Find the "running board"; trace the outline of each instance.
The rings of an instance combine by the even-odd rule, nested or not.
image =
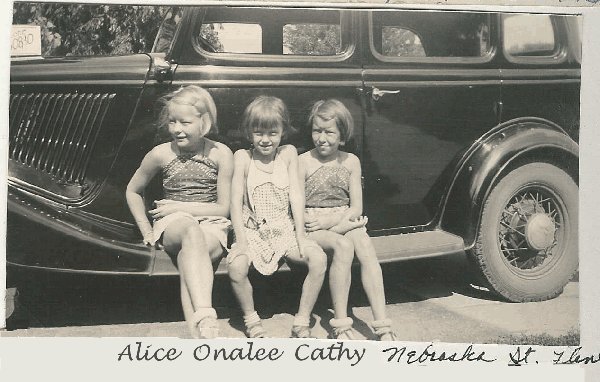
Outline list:
[[[462,238],[444,231],[438,230],[434,231],[429,231],[405,234],[373,237],[371,238],[375,248],[379,261],[383,263],[410,258],[423,257],[428,257],[454,253],[464,250],[464,243]]]
[[[439,230],[396,235],[370,237],[375,247],[379,262],[383,263],[413,258],[417,258],[437,256],[459,252],[465,249],[462,237]],[[155,261],[153,265],[151,275],[177,275],[178,272],[165,252],[160,250],[155,250]],[[222,260],[217,271],[218,275],[227,273],[226,260]],[[282,268],[287,269],[286,264]]]

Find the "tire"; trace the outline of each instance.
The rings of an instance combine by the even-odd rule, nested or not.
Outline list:
[[[566,172],[550,164],[537,162],[523,165],[512,171],[499,181],[485,201],[475,248],[470,254],[472,262],[476,267],[475,271],[486,287],[510,302],[525,302],[546,300],[559,296],[578,268],[578,186]]]

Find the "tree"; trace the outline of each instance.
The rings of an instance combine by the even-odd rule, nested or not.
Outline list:
[[[79,4],[35,3],[17,3],[13,6],[13,24],[32,24],[41,26],[42,50],[42,56],[97,55],[111,55],[146,52],[151,50],[158,29],[169,7],[153,6]]]
[[[290,24],[283,28],[284,53],[290,54],[309,55],[335,55],[341,52],[340,39],[340,29],[339,25],[323,24]]]

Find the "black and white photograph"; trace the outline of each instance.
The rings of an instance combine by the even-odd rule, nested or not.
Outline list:
[[[195,360],[222,339],[239,339],[234,347],[257,346],[271,339],[283,339],[297,361],[317,360],[317,345],[344,356],[349,366],[356,366],[365,354],[351,349],[365,343],[396,352],[379,358],[405,362],[398,343],[459,345],[455,358],[493,362],[473,344],[513,346],[512,364],[535,363],[532,346],[556,350],[542,362],[556,364],[576,356],[600,363],[599,349],[581,346],[590,328],[579,297],[593,288],[593,279],[580,284],[583,212],[580,202],[582,103],[582,66],[588,52],[582,46],[586,15],[568,7],[485,7],[476,5],[333,2],[37,2],[13,1],[11,15],[6,114],[3,130],[6,161],[6,281],[5,318],[0,341],[21,337],[120,338],[122,344],[109,359],[140,357],[160,361],[178,353],[151,349],[151,339],[196,340]],[[415,355],[431,362],[445,358],[429,347]]]

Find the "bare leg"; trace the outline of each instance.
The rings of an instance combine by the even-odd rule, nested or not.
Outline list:
[[[240,254],[232,260],[232,262],[228,264],[228,273],[232,284],[232,288],[237,298],[244,315],[247,315],[254,312],[255,310],[253,298],[253,288],[248,278],[249,264],[249,260],[247,254]]]
[[[345,237],[351,240],[354,246],[356,255],[361,265],[361,278],[362,284],[372,309],[373,315],[375,320],[384,320],[387,316],[385,306],[385,295],[383,283],[382,271],[376,255],[375,249],[369,236],[363,229],[355,229],[345,234]]]
[[[303,283],[302,290],[298,312],[298,316],[305,317],[310,317],[323,283],[327,264],[327,259],[325,254],[320,248],[312,247],[307,248],[303,257],[300,257],[299,253],[288,255],[287,259],[297,263],[305,263],[308,267],[308,273]]]
[[[193,312],[204,307],[212,307],[212,297],[213,271],[207,238],[198,224],[190,219],[180,219],[169,225],[165,231],[163,241],[163,245],[168,253],[177,253],[177,264],[179,269],[182,287],[186,288],[189,294],[189,298]],[[187,304],[187,298],[182,292],[182,304]],[[211,246],[215,247],[214,238],[211,234]],[[184,307],[184,314],[189,307]]]
[[[193,338],[199,338],[200,333],[196,325],[194,325],[193,321],[194,307],[193,307],[188,289],[184,279],[180,273],[180,290],[182,306],[185,319],[188,324],[188,326]]]
[[[326,252],[333,251],[333,256],[329,276],[329,284],[331,293],[334,312],[334,318],[339,319],[347,317],[347,313],[348,299],[351,282],[351,268],[354,255],[354,248],[351,242],[342,236],[334,232],[321,230],[310,233],[309,238],[315,240]]]

